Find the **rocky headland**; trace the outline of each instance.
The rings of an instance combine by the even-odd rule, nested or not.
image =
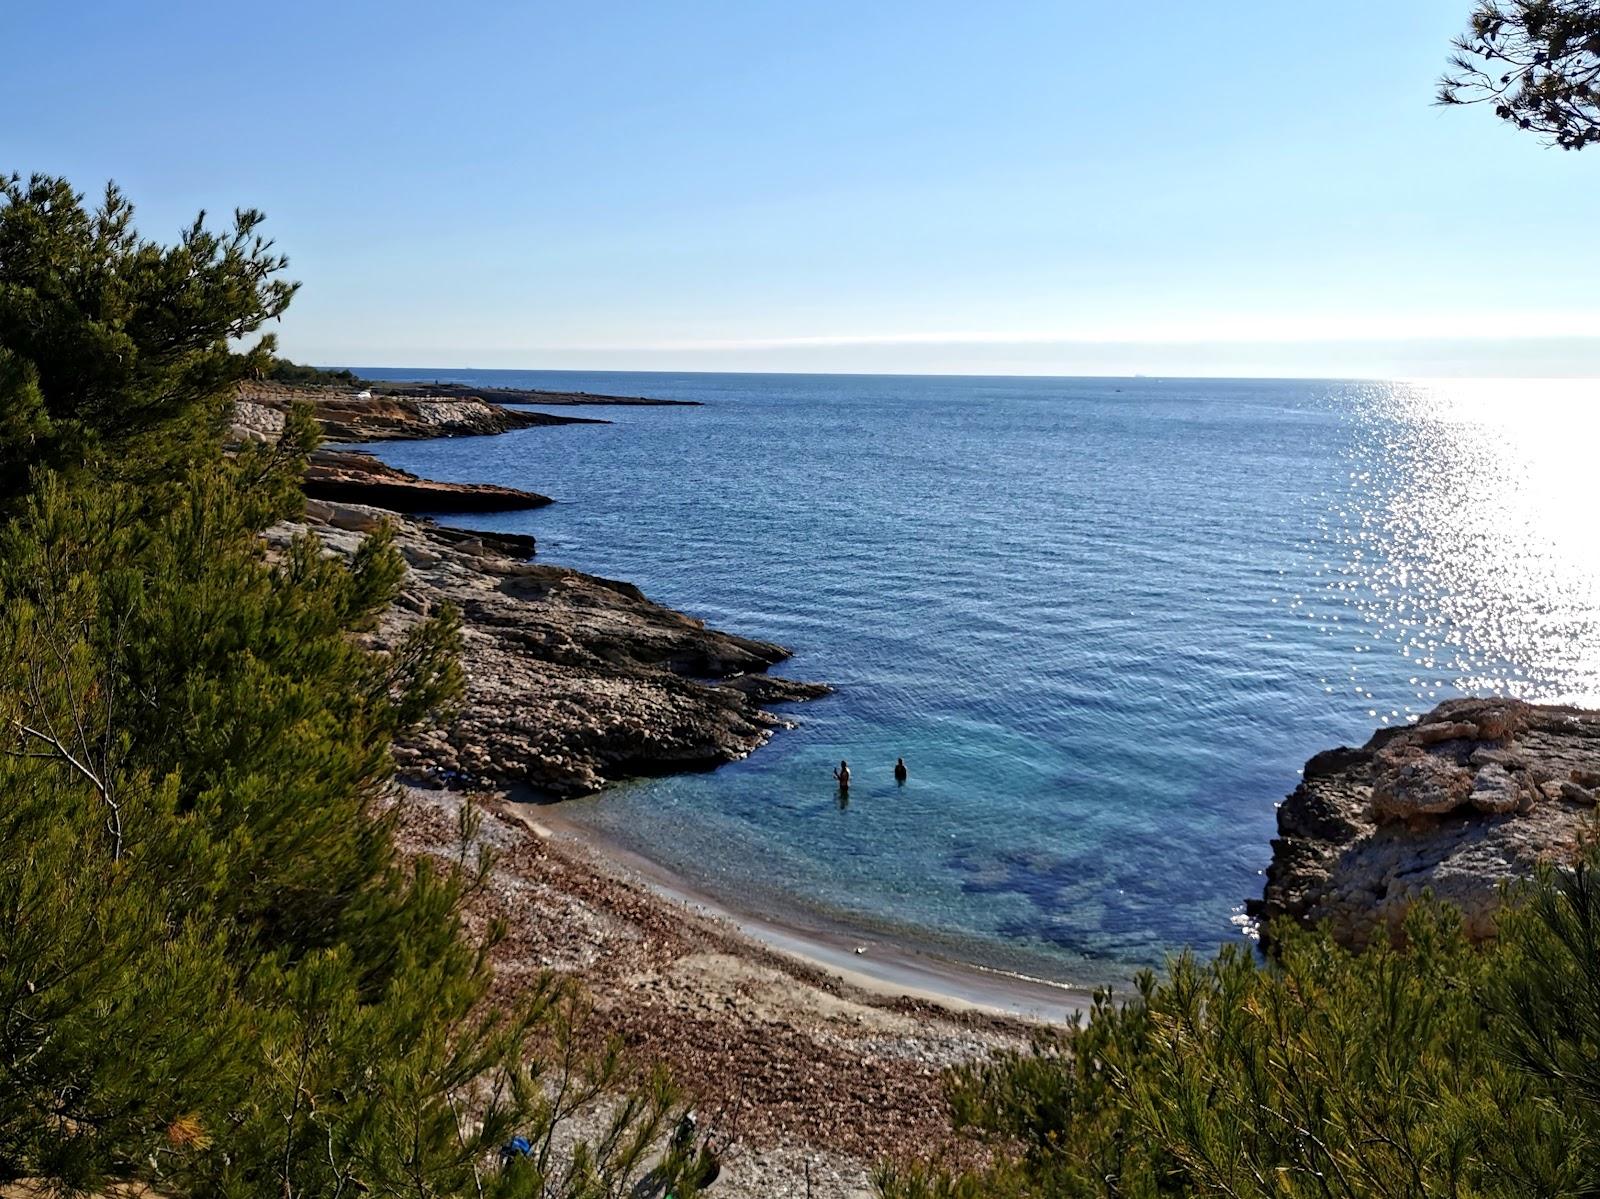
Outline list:
[[[295,387],[269,382],[254,382],[241,387],[233,414],[231,436],[236,441],[275,440],[282,430],[284,414],[293,403],[308,403],[328,439],[338,442],[363,442],[497,434],[530,427],[576,424],[604,424],[604,420],[509,409],[471,395],[426,394],[395,396],[328,387]]]
[[[1317,754],[1305,764],[1302,782],[1277,811],[1278,830],[1262,899],[1249,905],[1269,944],[1272,922],[1288,918],[1310,926],[1326,921],[1335,939],[1353,948],[1398,935],[1409,908],[1427,892],[1461,910],[1470,937],[1492,938],[1502,883],[1530,877],[1542,861],[1567,862],[1596,834],[1597,789],[1600,785],[1600,712],[1502,699],[1459,699],[1441,704],[1415,724],[1379,731],[1361,748],[1342,747]]]
[[[370,384],[374,394],[383,396],[482,399],[497,403],[537,404],[547,406],[589,405],[594,406],[701,406],[701,401],[664,399],[636,396],[622,396],[582,392],[483,386],[441,382],[427,383],[378,381]]]
[[[421,616],[448,601],[462,613],[466,695],[454,721],[425,729],[395,751],[403,775],[444,785],[487,787],[526,785],[558,798],[589,793],[621,778],[709,768],[744,757],[786,723],[763,706],[818,697],[829,688],[766,675],[766,669],[790,656],[782,646],[708,629],[700,620],[651,602],[633,585],[527,561],[500,539],[399,518],[377,507],[308,500],[304,519],[269,530],[269,544],[281,548],[296,532],[313,531],[332,554],[353,555],[364,536],[386,519],[396,528],[396,544],[409,567],[399,600],[373,638],[387,649]]]
[[[606,423],[505,409],[476,399],[434,399],[377,397],[334,387],[291,387],[266,381],[242,386],[231,416],[229,440],[235,444],[276,441],[282,434],[286,410],[295,403],[308,404],[324,436],[336,442],[428,439],[436,437],[491,435],[522,428],[577,423]],[[403,513],[462,513],[525,510],[554,502],[546,495],[492,484],[452,483],[423,479],[360,451],[320,447],[312,453],[304,488],[309,497],[343,503],[364,503]]]
[[[387,520],[409,567],[400,598],[373,639],[378,645],[394,645],[407,626],[447,602],[462,613],[466,694],[456,718],[397,747],[397,762],[405,776],[438,784],[483,787],[527,786],[557,798],[589,793],[621,778],[711,767],[744,757],[785,724],[766,705],[816,698],[829,688],[767,675],[768,668],[790,656],[784,647],[710,629],[699,620],[649,601],[634,585],[532,561],[534,538],[455,530],[400,514],[505,510],[549,504],[548,496],[491,485],[438,483],[396,469],[361,451],[318,449],[307,466],[305,518],[270,530],[268,544],[280,550],[296,533],[313,532],[331,554],[352,556],[364,537]],[[306,399],[325,434],[343,439],[370,440],[498,432],[529,416],[534,424],[570,423],[569,418],[514,413],[474,398],[434,400],[253,384],[242,391],[232,416],[235,442],[270,441],[281,435],[288,405]]]
[[[553,503],[552,498],[540,494],[491,484],[451,483],[425,479],[382,462],[371,454],[355,451],[318,448],[311,454],[303,489],[307,497],[329,501],[365,503],[400,513],[463,513],[525,510]]]

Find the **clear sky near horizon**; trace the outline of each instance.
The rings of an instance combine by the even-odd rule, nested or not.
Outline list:
[[[257,6],[81,0],[75,4],[0,4],[0,170],[64,174],[91,193],[114,177],[138,204],[145,233],[168,240],[200,208],[260,207],[304,287],[279,331],[284,353],[317,364],[608,369],[1327,375],[1600,375],[1600,150],[1564,154],[1478,110],[1433,107],[1433,87],[1472,0],[1098,4],[1045,0],[998,3],[700,3],[278,3]]]

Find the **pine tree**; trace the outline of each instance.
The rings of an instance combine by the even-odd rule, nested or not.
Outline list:
[[[222,239],[197,224],[170,250],[139,240],[119,195],[88,215],[61,181],[35,179],[26,190],[11,182],[0,226],[0,460],[30,468],[9,474],[10,516],[0,528],[0,1180],[30,1175],[71,1194],[114,1180],[145,1180],[169,1195],[267,1196],[617,1195],[638,1172],[673,1111],[671,1086],[585,1034],[581,996],[553,978],[509,1010],[491,1003],[489,954],[501,930],[469,937],[462,913],[491,866],[466,851],[475,829],[466,818],[456,861],[405,863],[395,851],[391,739],[445,709],[460,691],[457,615],[430,613],[387,653],[361,643],[394,597],[405,568],[385,531],[370,536],[349,565],[325,555],[310,535],[270,558],[261,531],[294,513],[315,428],[305,411],[291,413],[281,442],[224,455],[215,434],[234,382],[259,350],[234,355],[228,342],[283,308],[290,291],[249,213]],[[557,1135],[579,1102],[612,1104],[614,1125],[592,1145]],[[500,1171],[494,1151],[515,1131],[541,1151]]]
[[[157,480],[212,447],[236,382],[270,367],[273,338],[265,335],[243,353],[232,347],[284,312],[298,286],[281,278],[287,262],[261,233],[262,213],[240,209],[226,234],[207,229],[203,212],[170,248],[140,237],[133,224],[134,208],[113,184],[92,212],[65,180],[35,174],[25,185],[18,176],[0,179],[0,349],[10,352],[11,366],[0,357],[0,433],[0,496],[25,489],[30,467],[71,468],[92,460],[100,474]]]

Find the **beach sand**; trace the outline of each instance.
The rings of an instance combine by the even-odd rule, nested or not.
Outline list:
[[[497,857],[489,884],[473,903],[468,919],[479,928],[499,917],[510,931],[494,955],[498,994],[508,1000],[548,969],[578,978],[592,997],[594,1036],[618,1035],[642,1063],[667,1063],[700,1115],[702,1130],[716,1129],[734,1142],[714,1194],[733,1197],[867,1196],[871,1166],[887,1157],[933,1157],[964,1164],[983,1160],[983,1145],[951,1129],[940,1080],[947,1068],[1025,1045],[1040,1028],[1088,1005],[1086,993],[938,961],[910,951],[733,913],[690,889],[670,874],[561,818],[558,807],[518,804],[504,792],[472,793],[404,786],[401,791],[400,845],[411,854],[455,857],[460,805],[471,802],[485,814],[478,837]]]

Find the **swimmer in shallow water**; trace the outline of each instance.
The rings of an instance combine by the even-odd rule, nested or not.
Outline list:
[[[907,781],[908,771],[902,758],[898,758],[894,770],[894,777],[897,783],[902,785]]]
[[[834,777],[837,781],[841,792],[847,792],[850,785],[850,773],[847,761],[841,760],[839,766],[832,771]]]

